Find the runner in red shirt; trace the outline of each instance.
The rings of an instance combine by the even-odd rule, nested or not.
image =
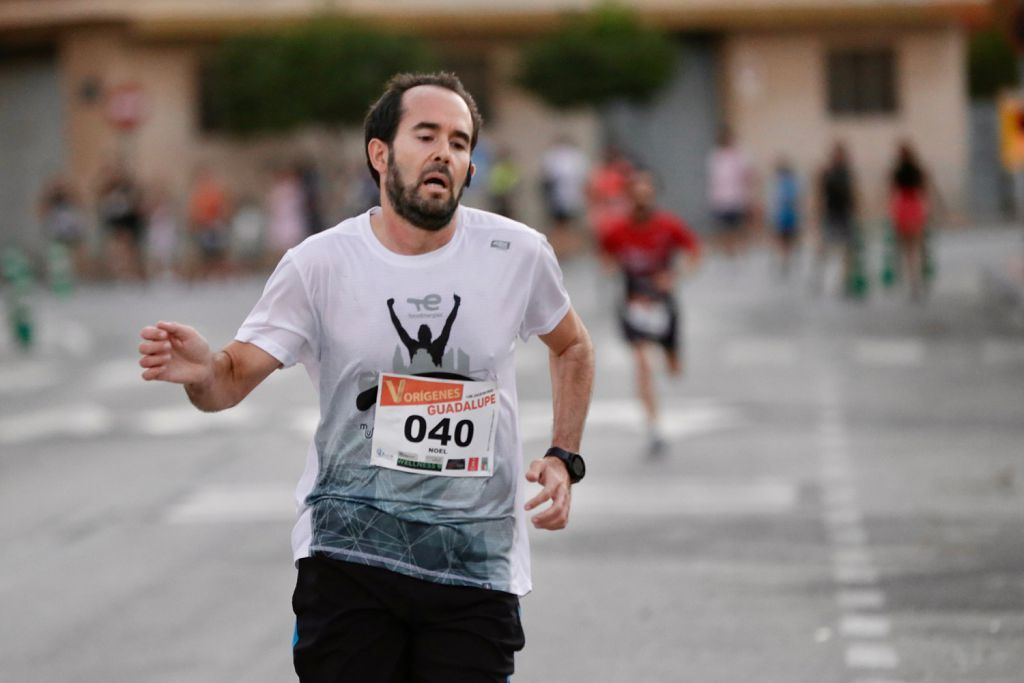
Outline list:
[[[607,265],[617,267],[625,276],[625,296],[620,308],[621,330],[633,349],[636,366],[637,389],[648,419],[651,455],[664,452],[665,442],[658,425],[657,406],[651,368],[646,349],[653,342],[664,349],[669,370],[675,376],[683,374],[678,332],[680,312],[674,291],[679,272],[674,263],[676,251],[686,254],[687,269],[694,269],[700,261],[700,247],[698,237],[679,218],[655,206],[655,180],[649,171],[636,171],[630,179],[629,192],[632,208],[628,215],[610,224],[601,241],[602,251]]]

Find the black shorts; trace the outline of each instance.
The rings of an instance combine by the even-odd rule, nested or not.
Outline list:
[[[679,340],[680,312],[674,296],[662,296],[655,299],[651,297],[652,302],[661,307],[667,313],[664,329],[656,330],[639,325],[636,320],[631,320],[628,300],[620,304],[619,315],[620,328],[625,339],[630,343],[645,341],[653,342],[663,347],[666,352],[673,354],[679,353]]]
[[[480,588],[437,584],[378,568],[321,557],[300,558],[293,604],[297,622],[293,652],[295,669],[302,683],[452,683],[505,683],[514,671],[514,654],[525,645],[517,595]]]

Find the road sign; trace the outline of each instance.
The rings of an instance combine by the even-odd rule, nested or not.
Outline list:
[[[111,88],[107,94],[106,103],[107,120],[116,128],[126,131],[136,128],[144,119],[147,113],[146,100],[142,86],[137,83],[122,83]]]

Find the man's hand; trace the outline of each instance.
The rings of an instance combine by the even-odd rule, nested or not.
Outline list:
[[[545,457],[532,461],[526,474],[526,479],[530,482],[539,482],[543,487],[542,491],[524,505],[526,510],[531,510],[550,500],[551,504],[547,509],[531,517],[535,527],[540,529],[557,530],[565,528],[568,524],[571,501],[570,479],[565,464],[557,458]]]
[[[140,359],[138,364],[145,369],[141,376],[148,381],[157,380],[181,384],[203,384],[211,378],[213,373],[213,355],[207,342],[195,329],[189,326],[171,322],[160,322],[153,326],[148,326],[142,329],[141,336],[144,341],[139,345]]]

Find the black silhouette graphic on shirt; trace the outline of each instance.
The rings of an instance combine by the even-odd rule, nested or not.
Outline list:
[[[442,331],[435,341],[428,325],[422,323],[418,330],[416,341],[406,332],[394,309],[394,298],[389,298],[387,303],[392,321],[402,342],[408,351],[411,364],[416,352],[422,349],[427,352],[436,367],[441,367],[444,354],[453,324],[461,302],[459,295],[453,294],[454,306],[445,323]]]
[[[421,372],[405,371],[414,376],[439,379],[471,381],[473,377],[444,368],[444,357],[453,324],[461,303],[461,297],[453,293],[454,305],[446,320],[440,335],[435,339],[429,326],[421,324],[417,332],[417,339],[413,339],[404,328],[394,309],[395,298],[388,298],[387,303],[392,321],[402,343],[408,351],[410,365],[414,364],[414,358],[421,349],[428,355],[432,364],[440,370]],[[378,388],[376,384],[358,393],[356,401],[357,410],[367,411],[376,401]]]

